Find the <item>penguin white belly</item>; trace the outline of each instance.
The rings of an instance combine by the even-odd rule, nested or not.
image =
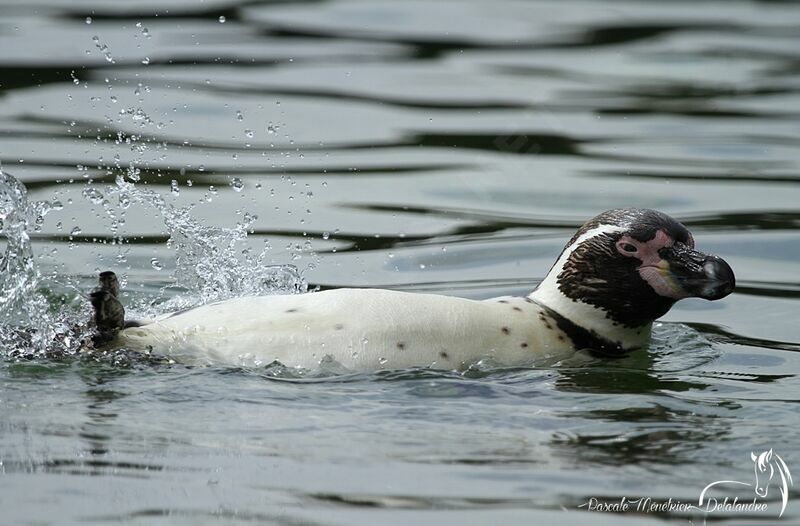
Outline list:
[[[452,297],[372,289],[337,289],[309,294],[244,297],[207,305],[162,317],[144,326],[125,329],[119,333],[119,344],[132,349],[145,349],[183,361],[245,365],[264,365],[277,361],[289,367],[315,368],[327,356],[353,371],[415,367],[460,368],[486,357],[505,365],[531,364],[538,356],[569,347],[554,323],[544,319],[540,307],[524,298],[512,297],[478,301]]]

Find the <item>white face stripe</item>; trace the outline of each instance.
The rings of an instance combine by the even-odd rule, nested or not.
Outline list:
[[[554,288],[556,292],[563,297],[566,298],[558,289],[557,278],[561,272],[572,253],[583,243],[591,239],[600,235],[621,232],[625,230],[623,227],[612,225],[601,225],[591,229],[580,235],[572,244],[565,248],[563,252],[536,290]]]
[[[617,233],[625,231],[623,227],[605,224],[591,229],[582,234],[568,247],[563,252],[539,286],[530,294],[530,298],[554,310],[577,325],[585,329],[594,331],[613,342],[621,342],[626,347],[634,347],[641,346],[649,337],[649,330],[636,331],[620,326],[614,326],[606,316],[606,312],[602,309],[581,301],[576,301],[563,294],[558,286],[558,276],[562,271],[572,253],[583,243],[600,235]]]

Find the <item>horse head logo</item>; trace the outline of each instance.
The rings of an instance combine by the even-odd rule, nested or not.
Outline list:
[[[781,457],[771,449],[757,454],[752,451],[750,457],[754,464],[755,482],[752,484],[738,481],[728,480],[715,481],[705,487],[701,493],[699,503],[701,507],[707,498],[708,491],[714,486],[722,484],[731,484],[747,486],[753,486],[756,495],[760,498],[767,497],[770,484],[774,482],[773,479],[779,479],[780,485],[779,489],[782,505],[779,517],[783,515],[788,502],[788,496],[789,486],[793,486],[792,476],[788,467]]]
[[[768,493],[769,485],[773,477],[775,470],[771,463],[773,455],[772,449],[756,456],[755,453],[751,452],[751,459],[754,463],[754,468],[756,480],[755,483],[755,492],[760,497],[767,497]]]
[[[788,487],[793,484],[792,477],[788,467],[780,456],[776,454],[771,449],[757,455],[751,451],[751,459],[754,463],[755,480],[754,487],[756,495],[760,497],[767,497],[770,484],[776,473],[780,476],[781,487],[779,488],[782,500],[782,505],[781,516],[786,506],[788,499]]]

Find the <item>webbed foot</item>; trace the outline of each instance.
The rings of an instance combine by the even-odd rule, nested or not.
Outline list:
[[[124,318],[125,314],[124,307],[117,297],[119,293],[119,283],[114,272],[107,271],[99,274],[99,288],[90,294],[90,300],[94,310],[94,320],[98,333],[92,337],[93,343],[98,346],[108,343],[114,339],[117,333],[125,327]]]
[[[109,291],[114,297],[118,297],[120,288],[118,280],[114,272],[110,271],[105,271],[99,274],[99,290]]]

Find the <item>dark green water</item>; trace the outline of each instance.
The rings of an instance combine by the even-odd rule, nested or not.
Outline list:
[[[528,293],[545,274],[563,244],[584,220],[609,207],[656,207],[686,222],[702,250],[723,256],[737,272],[738,292],[719,302],[683,301],[658,325],[652,350],[611,362],[580,357],[552,368],[454,373],[415,370],[292,380],[271,370],[224,369],[72,358],[23,360],[0,358],[0,524],[535,524],[776,523],[800,522],[800,492],[791,488],[783,518],[777,477],[770,486],[767,512],[590,513],[580,506],[593,497],[610,502],[641,497],[696,502],[703,487],[716,480],[754,481],[751,454],[771,449],[800,474],[800,328],[800,6],[792,2],[419,1],[197,2],[182,0],[131,2],[3,0],[0,4],[0,152],[3,168],[25,182],[31,198],[62,201],[32,238],[44,274],[90,286],[97,270],[111,268],[127,280],[128,300],[156,298],[176,267],[161,216],[135,203],[115,230],[107,210],[120,212],[125,204],[83,197],[89,180],[98,191],[129,169],[146,184],[209,225],[234,226],[246,212],[259,214],[248,246],[258,252],[269,242],[271,263],[297,265],[312,286],[379,286],[478,297]],[[719,486],[717,497],[753,501],[753,487]]]

